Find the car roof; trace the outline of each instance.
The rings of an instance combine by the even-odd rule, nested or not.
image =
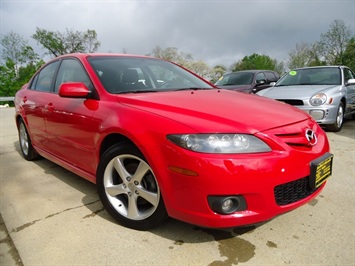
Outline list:
[[[132,54],[127,54],[109,53],[73,53],[69,54],[61,55],[53,59],[56,59],[70,57],[84,58],[91,57],[125,57],[144,58],[149,58],[160,59],[154,57],[142,55]]]
[[[310,69],[323,68],[348,68],[347,66],[341,65],[328,65],[324,66],[318,66],[306,67],[291,69],[294,70]]]

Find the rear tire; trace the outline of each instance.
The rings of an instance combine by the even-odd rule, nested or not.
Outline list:
[[[40,156],[37,152],[32,145],[31,139],[29,135],[25,124],[23,120],[21,118],[18,123],[18,127],[19,141],[21,149],[22,154],[25,159],[29,161],[32,161],[40,158]]]
[[[118,143],[107,150],[103,155],[98,166],[96,183],[97,183],[98,194],[103,205],[107,211],[117,222],[126,227],[138,230],[147,230],[165,221],[168,217],[158,183],[152,170],[139,150],[134,145],[123,143]]]
[[[334,124],[327,126],[327,130],[330,131],[335,132],[339,132],[341,129],[343,125],[344,119],[344,105],[341,101],[338,107],[336,119]]]

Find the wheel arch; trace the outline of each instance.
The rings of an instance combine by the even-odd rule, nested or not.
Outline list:
[[[129,144],[136,146],[139,149],[137,145],[131,140],[128,137],[118,133],[112,133],[108,135],[102,140],[100,147],[99,158],[101,158],[104,153],[111,147],[116,144],[120,142],[122,143]]]
[[[15,118],[17,130],[19,128],[19,124],[20,120],[24,121],[27,127],[27,124],[25,120],[22,116],[23,115],[17,114],[16,114]]]

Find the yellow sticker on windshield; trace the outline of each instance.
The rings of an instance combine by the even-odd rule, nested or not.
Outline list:
[[[297,74],[297,72],[295,71],[290,71],[289,74],[293,76]]]

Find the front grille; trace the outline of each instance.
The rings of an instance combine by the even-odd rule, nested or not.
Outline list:
[[[292,99],[276,99],[276,100],[286,103],[290,105],[296,106],[300,106],[304,105],[303,101],[302,100]]]
[[[314,193],[317,189],[311,189],[309,185],[309,178],[308,176],[304,178],[303,178],[287,183],[279,185],[274,188],[274,195],[276,203],[280,206],[281,206],[293,203],[305,198],[309,196]]]

